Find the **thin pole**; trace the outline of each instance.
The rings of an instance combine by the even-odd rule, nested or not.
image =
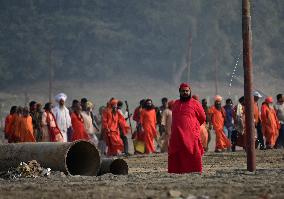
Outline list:
[[[189,33],[189,38],[188,49],[188,53],[187,57],[188,55],[187,66],[188,70],[187,73],[188,71],[187,76],[187,82],[190,82],[191,66],[191,62],[192,46],[192,35],[190,31]]]
[[[215,95],[219,94],[218,93],[218,53],[216,49],[215,52],[215,65],[214,69],[215,77]]]
[[[244,79],[244,83],[245,105],[245,117],[246,135],[247,141],[246,145],[247,157],[247,170],[251,172],[255,171],[256,169],[255,145],[254,132],[253,108],[253,103],[252,88],[253,78],[252,73],[253,69],[252,58],[252,34],[251,27],[250,4],[250,0],[242,0],[242,23],[243,45],[243,57]]]
[[[49,66],[48,65],[49,69],[49,102],[51,102],[52,98],[52,93],[53,81],[53,77],[52,62],[52,49],[50,46],[49,53],[48,63],[49,62],[48,64]]]

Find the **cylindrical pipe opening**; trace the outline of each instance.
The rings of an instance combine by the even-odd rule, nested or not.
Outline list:
[[[128,165],[125,160],[121,159],[116,159],[111,163],[110,168],[110,173],[117,175],[127,175],[128,173]]]
[[[73,144],[69,149],[66,155],[66,169],[70,175],[77,175],[92,176],[97,175],[98,172],[100,167],[100,156],[99,152],[96,147],[92,143],[85,141],[78,141]]]
[[[127,175],[128,173],[128,165],[125,160],[121,159],[105,158],[103,158],[101,162],[100,171],[99,170],[99,175],[102,175],[107,173],[111,173],[117,175]]]

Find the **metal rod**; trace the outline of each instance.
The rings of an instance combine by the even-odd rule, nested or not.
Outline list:
[[[243,57],[244,79],[244,84],[245,106],[245,121],[246,137],[247,143],[246,141],[247,163],[247,170],[251,172],[255,171],[256,169],[255,145],[254,133],[253,108],[253,104],[252,87],[253,79],[252,72],[253,74],[252,53],[252,34],[251,27],[250,4],[250,0],[242,0],[242,25],[243,47]]]
[[[50,46],[48,58],[49,75],[49,102],[53,102],[51,101],[52,99],[52,95],[53,79],[53,75],[52,60],[52,47]]]

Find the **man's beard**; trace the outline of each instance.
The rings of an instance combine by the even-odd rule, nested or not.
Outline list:
[[[154,108],[151,104],[151,106],[147,106],[146,104],[145,108],[146,110],[150,110]]]
[[[185,97],[180,95],[180,101],[185,102],[189,101],[191,98],[191,93],[189,96]]]

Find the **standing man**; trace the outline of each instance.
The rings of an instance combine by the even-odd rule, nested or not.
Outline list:
[[[125,155],[129,155],[128,148],[129,148],[128,145],[128,139],[124,131],[120,128],[119,127],[120,133],[120,137],[122,140],[123,141],[124,151],[123,151]],[[128,118],[129,113],[127,112],[123,113],[122,109],[123,105],[123,102],[122,101],[118,101],[117,106],[117,110],[120,115],[121,113],[121,115],[126,121]]]
[[[283,148],[284,146],[284,98],[283,94],[279,94],[275,97],[277,97],[277,104],[275,106],[276,114],[279,121],[280,125],[279,135],[276,143],[276,147],[279,148]]]
[[[108,147],[107,151],[107,155],[110,156],[114,156],[119,155],[122,153],[123,149],[123,143],[120,137],[120,128],[126,135],[129,129],[129,128],[125,121],[125,120],[122,115],[118,113],[117,108],[117,106],[118,100],[114,99],[112,99],[109,103],[110,108],[106,109],[103,117],[102,126],[102,130],[104,134],[106,143]]]
[[[174,102],[174,100],[172,100],[168,102],[168,106],[163,112],[162,117],[161,124],[165,130],[164,134],[160,137],[161,147],[161,152],[166,152],[168,151],[168,147],[169,139],[171,134],[172,116],[172,110]]]
[[[172,123],[171,134],[169,143],[168,156],[168,173],[177,173],[202,172],[202,156],[204,152],[200,139],[200,126],[205,122],[206,116],[201,104],[196,100],[191,97],[191,90],[189,84],[183,83],[179,86],[180,100],[176,100],[173,106],[172,117]]]
[[[226,117],[225,120],[225,128],[227,132],[227,136],[230,141],[231,139],[231,137],[233,129],[233,103],[231,99],[229,97],[226,101],[226,105],[224,107]]]
[[[211,140],[211,134],[210,132],[212,128],[212,125],[210,121],[209,108],[208,104],[207,99],[203,98],[205,99],[202,99],[202,106],[206,116],[206,122],[205,120],[206,128],[208,135],[206,149],[208,150],[209,148],[209,144]]]
[[[260,150],[264,150],[265,148],[264,141],[263,137],[262,128],[260,117],[260,113],[259,109],[258,104],[259,99],[262,97],[260,93],[256,91],[253,93],[254,99],[254,119],[255,127],[257,132],[256,149],[260,144]]]
[[[164,135],[162,134],[165,133],[165,129],[163,127],[161,123],[162,121],[163,112],[168,108],[168,99],[165,97],[164,96],[161,100],[162,105],[157,109],[156,118],[157,118],[157,122],[159,129],[160,136]]]
[[[141,112],[140,122],[142,127],[143,135],[143,139],[145,146],[145,153],[147,154],[155,152],[154,140],[157,136],[156,127],[156,121],[157,123],[156,117],[156,113],[155,108],[153,104],[151,99],[146,99],[144,107]]]
[[[213,106],[210,108],[209,112],[211,116],[211,121],[213,125],[214,131],[215,129],[216,139],[215,152],[220,152],[230,149],[231,144],[229,139],[226,136],[224,132],[224,127],[226,115],[224,108],[221,107],[222,97],[218,95],[215,98],[215,102]]]
[[[65,142],[67,142],[67,131],[71,126],[71,120],[69,112],[65,105],[65,102],[67,98],[66,94],[62,93],[59,93],[59,94],[55,96],[55,100],[58,104],[52,109],[52,111],[54,115],[59,128],[63,136],[64,143]]]
[[[32,119],[32,123],[33,129],[34,138],[39,142],[41,139],[42,134],[41,129],[41,116],[37,109],[37,107],[38,103],[34,101],[31,101],[29,104],[29,113]]]
[[[261,115],[262,125],[263,135],[265,136],[266,140],[266,149],[271,149],[275,147],[276,141],[278,137],[280,126],[279,122],[277,118],[276,113],[273,107],[273,98],[270,96],[266,98],[265,101],[262,106],[261,110]]]

